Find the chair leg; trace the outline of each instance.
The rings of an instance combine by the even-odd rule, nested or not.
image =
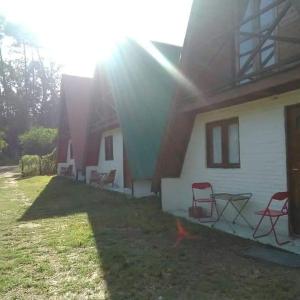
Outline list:
[[[211,207],[210,210],[210,214],[202,218],[200,218],[198,219],[200,223],[209,223],[216,222],[214,221],[216,220],[212,219],[213,215],[213,205],[216,203],[212,202],[210,203]]]
[[[256,238],[264,237],[270,235],[273,230],[273,228],[272,223],[273,225],[272,221],[272,217],[269,216],[271,224],[271,226],[270,230],[263,234],[256,236]]]
[[[274,222],[273,221],[272,217],[270,215],[269,217],[271,225],[271,229],[266,233],[259,235],[255,235],[260,226],[265,215],[263,215],[255,230],[253,234],[253,238],[259,238],[267,236],[273,231],[273,232],[275,239],[275,240],[278,245],[282,245],[290,242],[289,240],[281,242],[279,240],[276,232],[275,227],[279,219],[279,215],[278,218],[277,216]]]
[[[216,203],[216,201],[214,201],[214,205],[216,210],[217,215],[219,218],[219,213]]]
[[[255,229],[254,234],[253,232],[253,236],[254,240],[256,238],[262,237],[260,236],[256,236],[256,232],[257,232],[265,216],[266,215],[262,215],[260,220]]]
[[[204,223],[214,223],[218,220],[219,216],[219,212],[217,208],[216,201],[212,201],[214,202],[211,202],[211,211],[209,216],[208,216],[210,219],[203,221],[202,222],[200,218],[199,217],[199,222]],[[216,219],[212,219],[213,217],[213,208],[215,207],[217,215],[217,218]]]
[[[288,240],[280,242],[278,239],[275,228],[276,224],[279,219],[279,216],[278,216],[275,221],[274,224],[272,218],[270,218],[270,219],[272,226],[272,230],[274,234],[275,240],[278,245],[282,245],[286,244],[290,242],[290,240]]]
[[[263,234],[259,235],[256,235],[255,237],[256,230],[257,232],[258,226],[257,228],[253,235],[254,238],[259,238],[264,237],[270,235],[273,230],[273,226],[271,224],[271,226],[270,230]],[[271,221],[271,216],[270,219]],[[265,217],[264,215],[263,217]],[[271,223],[272,224],[272,220]]]
[[[210,207],[210,217],[212,218],[214,210],[214,202],[211,202]]]

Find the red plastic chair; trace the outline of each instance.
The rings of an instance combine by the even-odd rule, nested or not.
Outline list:
[[[278,239],[275,227],[280,217],[288,215],[288,192],[278,192],[273,195],[270,200],[266,208],[262,210],[256,212],[256,214],[261,215],[261,219],[257,225],[253,234],[253,238],[258,238],[266,236],[272,233],[273,231],[275,238],[276,242],[278,245],[282,245],[287,243],[291,241],[287,241],[281,242]],[[265,217],[269,217],[271,225],[271,229],[266,233],[265,234],[257,235],[256,234],[262,222]],[[272,204],[276,202],[275,201],[281,202],[282,204],[281,209],[272,209]]]
[[[212,185],[208,182],[202,182],[198,183],[193,183],[192,185],[192,189],[193,197],[192,206],[195,207],[200,203],[206,203],[210,204],[210,213],[202,218],[198,217],[200,222],[215,222],[215,219],[209,219],[207,218],[212,218],[213,214],[213,208],[215,207],[216,212],[219,217],[219,215],[218,210],[216,205],[216,201],[214,197],[213,196],[213,189]],[[195,191],[197,190],[208,190],[209,194],[209,197],[207,198],[196,198],[196,194]],[[205,219],[207,220],[203,220],[201,221],[201,219]]]

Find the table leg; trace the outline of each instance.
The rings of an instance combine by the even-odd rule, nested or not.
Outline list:
[[[222,210],[221,210],[220,214],[219,214],[217,219],[216,220],[212,225],[212,227],[214,227],[216,223],[220,220],[229,204],[230,201],[228,200],[226,204]],[[235,233],[235,231],[230,222],[228,222],[228,220],[224,217],[223,217],[226,222],[232,227],[233,233]]]
[[[231,200],[231,204],[235,209],[238,213],[233,220],[232,223],[235,224],[235,223],[239,216],[240,217],[241,217],[250,228],[253,229],[253,227],[244,216],[242,213],[243,210],[247,204],[250,199],[250,198],[247,200],[243,202],[245,203],[241,206],[240,210]]]

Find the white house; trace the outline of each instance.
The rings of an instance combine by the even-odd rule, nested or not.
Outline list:
[[[254,212],[265,209],[273,193],[288,191],[288,215],[282,216],[276,225],[281,240],[290,240],[291,242],[283,246],[285,249],[300,253],[300,244],[297,237],[300,233],[300,58],[300,31],[293,28],[300,26],[299,5],[287,2],[280,5],[275,1],[259,1],[253,0],[241,2],[229,1],[194,1],[182,55],[181,68],[198,89],[198,95],[192,95],[188,88],[180,87],[175,99],[160,157],[159,168],[163,210],[189,219],[188,210],[192,205],[192,182],[211,182],[215,193],[252,193],[252,197],[242,212],[254,229],[261,217]],[[247,238],[252,238],[253,230],[239,217],[234,225],[224,220],[214,225],[218,229],[234,233]],[[237,210],[229,206],[224,213],[225,220],[233,220]],[[270,221],[267,217],[259,231],[266,232],[270,227]],[[257,240],[277,246],[273,236]],[[217,207],[220,212],[227,201],[217,200]],[[205,223],[208,227],[214,223]],[[206,204],[201,204],[204,209]]]

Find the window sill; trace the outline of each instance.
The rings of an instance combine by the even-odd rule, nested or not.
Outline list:
[[[206,167],[209,169],[239,169],[240,167],[239,163],[238,165],[230,165],[226,166],[222,165],[212,165]]]

